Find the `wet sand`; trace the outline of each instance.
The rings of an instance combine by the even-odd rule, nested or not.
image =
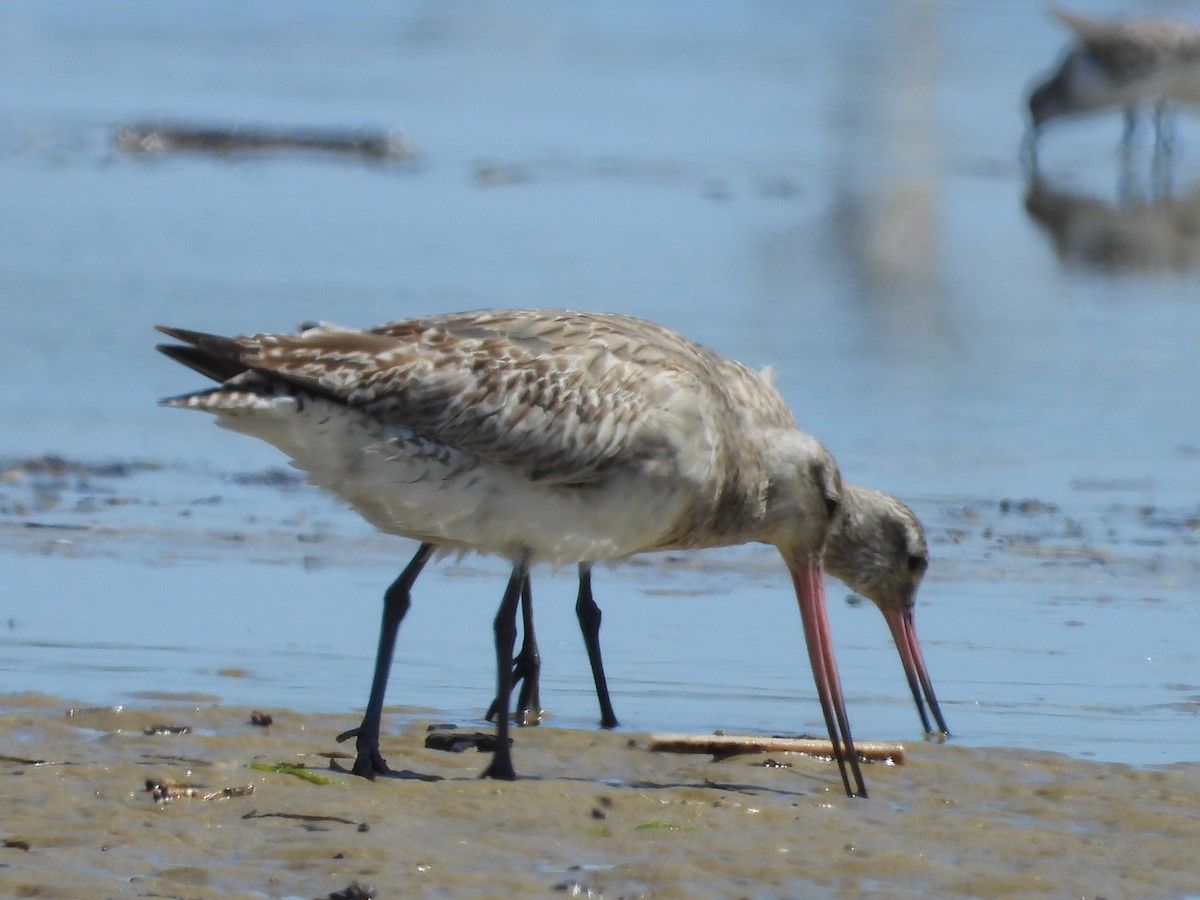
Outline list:
[[[26,693],[0,699],[0,760],[5,810],[0,832],[0,893],[8,896],[189,898],[375,896],[834,897],[879,896],[1044,897],[1180,897],[1196,890],[1195,848],[1200,840],[1200,765],[1190,764],[1155,770],[1080,761],[1058,754],[910,744],[906,765],[869,765],[870,800],[846,799],[830,762],[783,754],[741,756],[723,760],[648,752],[644,735],[540,726],[516,731],[515,762],[523,777],[514,784],[480,780],[485,755],[424,749],[427,719],[385,732],[384,751],[393,766],[442,780],[362,780],[329,769],[335,734],[353,718],[271,710],[271,727],[251,725],[251,709],[169,702],[123,709],[89,709],[55,698]],[[318,785],[292,775],[251,769],[250,764],[303,764],[336,782]],[[147,780],[196,790],[194,799],[155,800]],[[158,725],[189,726],[190,734],[145,734]]]

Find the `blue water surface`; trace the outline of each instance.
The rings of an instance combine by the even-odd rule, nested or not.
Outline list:
[[[0,688],[116,703],[151,689],[199,692],[225,701],[349,711],[364,702],[381,592],[412,548],[377,536],[331,500],[244,487],[227,476],[283,465],[277,451],[155,402],[198,386],[195,375],[154,352],[155,322],[227,333],[289,329],[309,318],[362,326],[432,311],[530,305],[621,311],[660,321],[754,366],[773,365],[800,422],[833,449],[847,477],[904,496],[929,527],[935,557],[917,614],[930,666],[958,739],[1154,763],[1191,758],[1198,676],[1195,529],[1200,503],[1198,248],[1194,233],[1161,224],[1185,217],[1200,173],[1200,128],[1183,114],[1168,186],[1152,168],[1149,128],[1139,134],[1131,171],[1120,171],[1117,113],[1047,131],[1036,182],[1019,162],[1024,90],[1053,64],[1066,37],[1039,3],[520,4],[137,2],[110,4],[9,0],[0,18],[0,297],[8,324],[0,368],[0,458],[151,461],[166,473],[128,487],[140,500],[126,509],[28,508],[27,483],[10,488],[0,590]],[[649,729],[821,730],[786,576],[758,549],[699,568],[622,567],[600,578],[614,700],[626,726]],[[403,633],[390,700],[468,715],[483,709],[491,692],[490,622],[505,574],[500,561],[445,562],[427,574]],[[120,127],[158,123],[402,131],[421,152],[413,163],[308,155],[127,154],[113,143]],[[831,584],[831,616],[855,729],[865,737],[914,738],[916,723],[882,619]],[[596,713],[573,613],[572,573],[538,573],[546,703],[562,721],[587,725]],[[350,549],[334,560],[285,541],[315,516]],[[999,502],[1032,498],[1054,507],[1051,519],[1002,517]],[[202,526],[165,518],[212,494]],[[249,535],[251,543],[195,549],[222,528]],[[46,519],[90,526],[84,535],[26,526]],[[96,527],[157,538],[96,543]]]

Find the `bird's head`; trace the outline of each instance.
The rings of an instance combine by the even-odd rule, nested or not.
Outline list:
[[[873,489],[847,484],[842,489],[842,512],[835,520],[826,544],[823,559],[826,570],[859,594],[871,600],[883,611],[912,609],[917,590],[928,566],[929,557],[924,529],[911,509],[895,497]]]

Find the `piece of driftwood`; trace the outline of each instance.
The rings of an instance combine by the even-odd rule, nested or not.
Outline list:
[[[830,740],[821,739],[750,735],[700,735],[676,733],[650,734],[648,741],[648,750],[678,753],[705,753],[720,757],[748,753],[769,752],[773,753],[793,752],[816,756],[833,757],[833,749]],[[905,760],[904,746],[897,743],[855,741],[855,748],[861,760],[903,764]]]

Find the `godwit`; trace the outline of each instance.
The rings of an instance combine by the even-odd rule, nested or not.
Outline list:
[[[378,749],[382,703],[397,627],[408,606],[411,585],[435,549],[480,551],[506,557],[514,567],[494,622],[497,668],[497,744],[484,777],[515,778],[507,737],[517,603],[533,563],[587,563],[649,551],[764,542],[776,545],[792,577],[821,708],[848,796],[867,795],[847,720],[826,617],[820,554],[841,497],[841,478],[832,456],[817,440],[799,430],[783,399],[763,375],[658,325],[619,315],[546,310],[468,312],[400,321],[363,331],[322,324],[294,333],[230,338],[159,326],[183,345],[160,345],[160,351],[221,383],[215,388],[163,401],[164,405],[212,411],[224,427],[264,439],[282,449],[314,482],[343,498],[378,529],[420,540],[418,553],[386,593],[372,690],[357,736],[354,771],[365,776],[390,772]]]
[[[882,613],[891,631],[925,734],[945,738],[950,736],[921,653],[913,616],[916,593],[928,565],[928,551],[923,526],[909,507],[897,498],[877,490],[843,483],[842,511],[833,524],[823,552],[824,569],[859,594],[873,601]],[[618,724],[608,692],[599,643],[600,611],[592,595],[590,564],[581,564],[577,610],[601,711],[601,727],[612,728]],[[524,633],[522,648],[514,662],[514,681],[524,680],[517,707],[517,721],[535,723],[540,716],[538,680],[539,658],[532,622],[531,599],[527,590],[523,597]],[[939,730],[933,731],[926,710],[926,701]],[[487,715],[491,719],[498,704],[494,702]]]
[[[1137,107],[1151,106],[1156,128],[1156,146],[1168,151],[1171,137],[1164,127],[1165,106],[1173,101],[1200,105],[1200,27],[1189,23],[1144,18],[1109,21],[1095,20],[1057,9],[1053,14],[1072,31],[1076,41],[1056,71],[1032,92],[1029,100],[1032,128],[1029,145],[1032,149],[1044,124],[1057,117],[1116,107],[1125,109],[1124,145],[1128,149],[1132,141]]]
[[[857,593],[874,602],[888,624],[926,735],[950,737],[929,677],[915,629],[914,609],[917,590],[928,566],[928,552],[924,530],[919,520],[909,507],[894,496],[869,488],[846,484],[843,491],[844,511],[828,538],[823,557],[826,569]],[[937,725],[937,733],[931,728],[922,699],[922,692]]]

